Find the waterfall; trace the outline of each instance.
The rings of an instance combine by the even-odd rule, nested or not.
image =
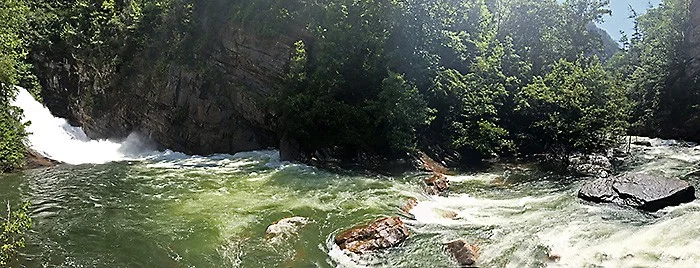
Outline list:
[[[103,164],[109,162],[140,159],[158,154],[153,147],[139,135],[133,134],[126,139],[120,142],[105,140],[91,140],[80,127],[71,126],[65,119],[54,117],[49,110],[33,98],[26,89],[17,87],[18,93],[12,105],[19,107],[24,111],[24,122],[32,122],[26,130],[30,133],[27,139],[27,146],[46,157],[69,164]]]

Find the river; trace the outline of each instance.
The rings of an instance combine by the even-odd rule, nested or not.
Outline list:
[[[0,176],[0,199],[15,204],[30,201],[34,225],[27,237],[27,247],[20,252],[19,266],[36,267],[457,267],[456,262],[443,250],[442,242],[463,237],[481,248],[480,267],[700,267],[700,201],[649,213],[621,207],[588,203],[575,198],[578,187],[591,178],[557,176],[528,165],[495,165],[487,171],[449,176],[452,185],[449,197],[431,197],[423,194],[420,183],[427,173],[412,173],[391,177],[362,172],[331,172],[304,165],[281,162],[277,151],[256,151],[233,155],[191,156],[169,151],[154,151],[136,136],[122,142],[88,140],[80,129],[68,126],[64,120],[51,117],[46,109],[22,92],[17,101],[32,122],[30,142],[37,151],[68,164]],[[682,142],[652,139],[652,147],[632,146],[632,156],[625,160],[624,172],[646,172],[678,177],[700,186],[700,147]],[[400,247],[361,256],[341,252],[332,242],[334,235],[355,225],[399,214],[413,233]],[[294,216],[307,218],[308,223],[282,237],[272,238],[265,235],[266,227],[282,219]],[[399,209],[411,197],[420,202],[408,215]],[[560,261],[548,261],[547,254],[560,255]]]

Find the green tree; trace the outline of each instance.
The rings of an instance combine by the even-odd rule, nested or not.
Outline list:
[[[0,215],[0,267],[8,267],[19,249],[25,247],[25,234],[28,229],[31,228],[32,220],[29,215],[28,212],[30,204],[26,202],[23,206],[16,210],[11,210],[10,204],[8,202],[6,214]]]
[[[22,111],[18,108],[10,105],[16,93],[14,86],[19,82],[21,77],[20,72],[28,67],[23,63],[26,53],[20,32],[27,26],[26,17],[29,10],[25,3],[20,0],[8,0],[0,4],[0,173],[10,171],[23,166],[25,150],[23,142],[27,134],[21,121]]]
[[[537,78],[516,96],[518,103],[517,111],[527,121],[521,122],[528,127],[525,136],[525,142],[535,144],[559,157],[562,164],[568,164],[569,155],[574,152],[590,153],[607,148],[615,144],[625,131],[627,116],[627,102],[624,92],[620,86],[604,69],[597,59],[587,60],[580,59],[575,62],[560,60],[546,76]]]

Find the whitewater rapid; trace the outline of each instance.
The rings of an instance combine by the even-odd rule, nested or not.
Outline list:
[[[423,195],[420,182],[427,174],[414,173],[393,177],[352,173],[334,173],[303,165],[281,162],[277,151],[244,152],[233,155],[193,156],[154,149],[136,134],[122,141],[90,140],[81,128],[70,126],[66,120],[55,117],[24,89],[20,89],[14,104],[24,110],[25,120],[30,121],[28,143],[32,149],[50,158],[70,164],[106,164],[56,168],[26,174],[27,178],[9,178],[0,189],[0,198],[15,198],[18,203],[17,189],[34,202],[34,216],[38,223],[29,237],[29,266],[146,267],[304,267],[312,265],[318,267],[456,267],[453,259],[444,250],[442,242],[462,238],[481,247],[480,267],[700,267],[700,200],[650,214],[611,205],[584,202],[575,197],[577,190],[589,178],[559,177],[528,166],[495,168],[486,172],[450,176],[451,190],[449,197]],[[700,181],[700,146],[676,141],[636,138],[651,142],[651,146],[633,146],[622,171],[651,173],[684,179],[697,186]],[[359,256],[340,250],[333,241],[338,232],[378,218],[401,214],[414,235],[398,248]],[[273,223],[292,216],[306,217],[310,222],[281,246],[265,244],[264,232]],[[418,205],[405,216],[398,209],[410,198],[418,200]],[[134,164],[112,163],[137,159]],[[547,255],[556,255],[560,260],[550,260]]]
[[[18,93],[12,105],[16,106],[22,109],[24,113],[24,122],[31,122],[27,129],[30,134],[27,138],[27,145],[33,150],[48,158],[69,164],[102,164],[110,162],[143,159],[162,155],[170,152],[159,152],[139,135],[133,134],[121,141],[99,140],[91,140],[80,127],[71,126],[65,119],[56,117],[51,114],[50,110],[34,99],[32,95],[25,89],[17,87]]]

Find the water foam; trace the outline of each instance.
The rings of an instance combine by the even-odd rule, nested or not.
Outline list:
[[[70,164],[102,164],[110,162],[140,159],[158,154],[148,142],[139,135],[133,134],[124,140],[119,142],[104,140],[91,140],[80,127],[73,127],[63,118],[54,117],[49,110],[33,98],[29,92],[22,88],[18,88],[18,93],[12,105],[19,107],[24,111],[24,121],[32,122],[27,129],[30,134],[27,139],[28,147],[51,159]]]

